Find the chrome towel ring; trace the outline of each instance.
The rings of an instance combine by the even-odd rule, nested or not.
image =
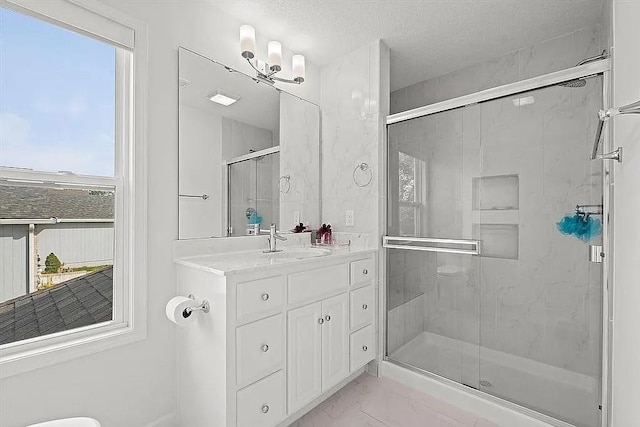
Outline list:
[[[286,194],[290,191],[291,187],[291,177],[288,173],[287,175],[281,176],[279,180],[279,190],[281,194]],[[283,186],[283,182],[284,180],[284,184]],[[286,190],[284,189],[282,188],[286,188]]]
[[[363,162],[355,166],[353,173],[353,180],[355,184],[359,187],[364,187],[368,186],[371,182],[373,178],[373,172],[371,167],[367,163]],[[362,173],[358,173],[359,170]]]

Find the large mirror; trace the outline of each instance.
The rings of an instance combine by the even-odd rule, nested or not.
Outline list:
[[[179,48],[179,239],[256,235],[273,223],[283,232],[290,230],[300,223],[317,227],[320,216],[320,112],[318,106],[266,83],[184,48]]]

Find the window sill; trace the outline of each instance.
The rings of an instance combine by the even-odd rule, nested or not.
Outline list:
[[[18,343],[5,345],[0,351],[0,379],[6,378],[92,354],[135,342],[146,338],[146,331],[141,328],[134,328],[125,323],[108,322],[54,335]]]

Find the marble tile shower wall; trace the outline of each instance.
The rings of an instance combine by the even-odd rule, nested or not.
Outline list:
[[[418,156],[427,163],[428,179],[427,200],[422,221],[424,235],[467,239],[479,237],[473,224],[518,224],[519,237],[517,259],[463,256],[450,254],[390,253],[388,272],[390,297],[389,346],[398,347],[414,337],[415,296],[424,295],[424,330],[592,376],[599,375],[601,328],[601,292],[600,265],[587,262],[588,245],[574,238],[558,234],[554,224],[578,203],[601,203],[601,165],[588,160],[589,145],[595,129],[594,113],[601,105],[601,81],[590,78],[586,87],[577,89],[554,87],[534,92],[535,104],[516,109],[510,98],[490,102],[407,122],[390,129],[390,145]],[[517,210],[498,212],[473,211],[473,179],[480,176],[519,175],[519,205]]]
[[[584,59],[598,54],[609,45],[603,45],[603,40],[598,27],[583,29],[554,38],[544,42],[517,50],[498,58],[435,78],[423,81],[395,91],[391,93],[391,114],[473,93],[483,90],[571,67]]]

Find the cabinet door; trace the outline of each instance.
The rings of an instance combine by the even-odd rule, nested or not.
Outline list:
[[[321,376],[322,361],[321,344],[321,335],[324,322],[321,301],[289,311],[287,319],[288,337],[287,361],[288,401],[288,413],[291,414],[320,395],[322,391]]]
[[[346,293],[322,301],[322,313],[324,318],[324,322],[322,326],[322,391],[325,392],[342,380],[349,374],[349,326],[348,295]]]

